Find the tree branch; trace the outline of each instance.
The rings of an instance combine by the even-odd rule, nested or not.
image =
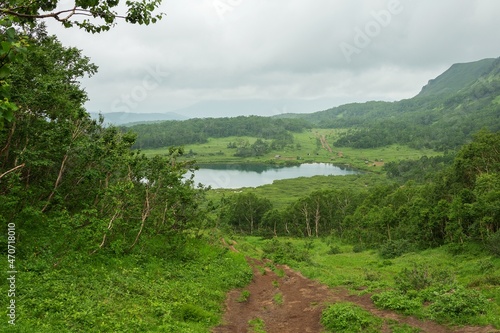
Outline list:
[[[8,170],[2,174],[0,175],[0,179],[6,175],[16,170],[17,169],[21,168],[25,166],[24,162],[23,164],[17,166],[9,170]]]

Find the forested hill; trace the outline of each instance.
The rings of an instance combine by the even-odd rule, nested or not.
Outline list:
[[[430,80],[428,84],[424,86],[418,97],[427,96],[458,93],[461,90],[467,87],[477,80],[480,77],[489,73],[497,60],[493,58],[490,58],[470,63],[454,64],[445,72],[434,79]]]
[[[346,134],[334,144],[340,146],[350,146],[358,148],[367,148],[378,147],[396,143],[407,144],[416,148],[431,148],[441,150],[457,148],[470,140],[472,134],[485,127],[494,132],[500,130],[500,58],[495,59],[485,59],[477,62],[455,65],[424,87],[420,94],[412,98],[396,102],[373,102],[349,104],[310,114],[300,115],[282,115],[282,116],[306,120],[317,127],[330,128],[351,128]]]
[[[183,121],[169,121],[158,123],[137,125],[129,128],[139,135],[135,145],[136,148],[155,148],[196,143],[205,143],[209,137],[216,138],[234,136],[249,136],[280,141],[289,141],[291,136],[290,132],[301,132],[302,130],[311,126],[308,121],[297,119],[275,119],[267,117],[253,116],[241,116],[233,118],[219,118],[191,119]]]
[[[347,129],[344,135],[333,144],[337,146],[350,146],[356,148],[372,148],[395,144],[403,144],[415,148],[430,148],[438,150],[456,149],[471,140],[473,134],[483,128],[496,132],[500,130],[500,58],[495,59],[485,59],[475,62],[455,65],[428,83],[416,97],[396,102],[388,102],[374,101],[348,104],[309,114],[286,114],[274,117],[243,116],[232,118],[191,119],[184,121],[169,121],[160,123],[136,125],[129,128],[138,134],[135,148],[155,148],[206,142],[209,137],[252,136],[264,139],[287,139],[291,132],[298,132],[310,127]]]

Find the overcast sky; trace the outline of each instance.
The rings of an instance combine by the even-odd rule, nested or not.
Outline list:
[[[218,101],[229,101],[233,107],[258,101],[269,101],[273,108],[258,103],[256,114],[273,114],[298,110],[293,104],[301,105],[300,112],[311,112],[349,102],[376,100],[394,101],[415,96],[428,80],[435,77],[457,62],[468,62],[500,56],[500,1],[496,0],[200,0],[164,0],[161,10],[167,14],[159,23],[148,26],[131,25],[121,22],[109,32],[93,35],[75,28],[65,29],[49,21],[49,32],[56,34],[65,45],[79,47],[99,68],[98,75],[81,81],[91,100],[86,104],[89,112],[172,112],[193,105],[212,105]],[[240,114],[236,107],[227,116]]]

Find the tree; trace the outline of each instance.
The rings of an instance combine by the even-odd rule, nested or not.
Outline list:
[[[116,0],[106,0],[102,1],[86,0],[75,0],[73,5],[69,5],[62,1],[24,0],[8,0],[2,2],[0,6],[0,18],[7,18],[12,21],[21,24],[34,24],[37,20],[44,19],[53,19],[59,22],[66,27],[71,27],[76,26],[84,29],[89,32],[96,33],[108,30],[116,24],[117,19],[123,19],[127,22],[135,24],[146,24],[155,23],[162,18],[163,14],[156,14],[152,13],[161,5],[161,0],[125,1],[126,13],[120,15],[115,9],[124,1]],[[67,7],[59,9],[58,6],[62,4]]]
[[[97,33],[109,30],[115,25],[118,19],[122,19],[129,23],[145,25],[156,22],[162,18],[163,13],[155,14],[155,10],[160,6],[162,0],[125,1],[126,14],[119,14],[114,10],[124,1],[116,0],[105,0],[101,1],[91,0],[75,0],[73,5],[68,5],[59,0],[46,1],[42,0],[6,0],[0,2],[0,102],[0,131],[6,122],[12,121],[14,112],[19,108],[11,99],[10,92],[11,85],[5,80],[10,73],[11,64],[20,61],[22,56],[27,50],[27,38],[23,32],[27,29],[36,29],[40,20],[49,19],[55,19],[67,28],[75,26],[92,33]],[[60,4],[68,6],[58,10]]]
[[[227,223],[237,230],[246,233],[252,234],[260,229],[263,218],[266,213],[267,212],[272,209],[272,204],[268,199],[259,197],[253,193],[243,193],[234,196],[231,201],[224,203],[230,207],[226,207],[225,216]]]

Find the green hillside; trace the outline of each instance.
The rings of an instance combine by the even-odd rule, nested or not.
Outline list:
[[[352,129],[334,143],[337,146],[348,146],[356,148],[367,148],[380,147],[396,143],[409,145],[414,148],[430,148],[438,150],[455,149],[470,140],[472,134],[483,128],[496,132],[500,129],[500,63],[500,59],[487,59],[472,63],[455,65],[423,88],[421,93],[413,98],[396,102],[370,102],[349,104],[306,115],[294,116],[310,122],[315,126],[325,128],[345,128]]]
[[[483,75],[489,72],[496,59],[491,58],[469,63],[453,64],[448,70],[434,79],[429,81],[427,85],[423,87],[422,91],[420,92],[419,96],[427,96],[456,93],[470,85]]]
[[[128,129],[138,134],[135,148],[148,149],[207,142],[208,138],[219,138],[233,136],[252,136],[269,140],[278,140],[280,145],[290,143],[291,132],[299,132],[308,128],[322,128],[343,129],[345,134],[330,144],[339,147],[366,148],[384,147],[395,144],[407,145],[416,149],[453,150],[470,141],[473,134],[483,128],[496,132],[500,128],[500,59],[485,59],[475,62],[453,65],[445,72],[429,82],[418,95],[412,98],[395,102],[371,101],[363,103],[352,103],[309,114],[285,114],[274,117],[250,117],[191,119],[184,121],[169,121],[153,124],[134,125]]]

